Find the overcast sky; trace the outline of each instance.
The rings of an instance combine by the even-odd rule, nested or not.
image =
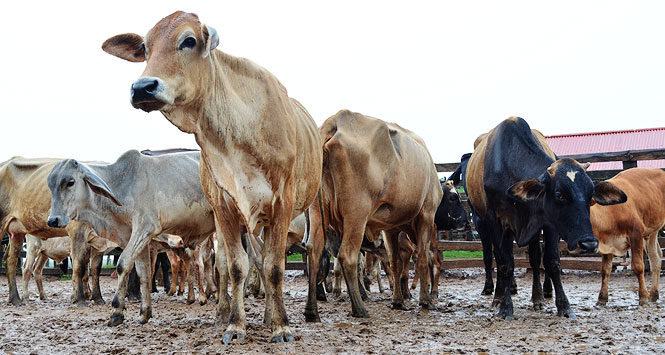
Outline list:
[[[0,27],[4,39],[1,53],[0,116],[3,126],[0,141],[0,162],[17,155],[28,157],[52,157],[112,161],[128,149],[183,147],[197,148],[193,136],[182,133],[158,112],[148,114],[132,108],[129,102],[130,85],[142,72],[146,64],[125,62],[101,51],[102,41],[118,33],[133,32],[143,35],[158,21],[178,9],[197,13],[202,21],[218,30],[220,51],[250,59],[275,74],[293,97],[302,102],[318,125],[342,107],[399,124],[424,138],[436,162],[452,162],[471,150],[474,139],[510,115],[520,116],[547,135],[665,126],[665,1],[402,1],[393,3],[384,1],[160,1],[156,2],[138,1],[87,1],[73,6],[64,1],[49,1],[39,5],[26,1],[4,2]]]

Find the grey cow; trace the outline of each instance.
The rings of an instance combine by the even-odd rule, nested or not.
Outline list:
[[[212,209],[202,191],[199,173],[200,152],[175,153],[157,156],[145,156],[134,149],[123,154],[114,164],[87,164],[71,159],[58,162],[48,176],[47,182],[52,194],[51,213],[47,221],[50,227],[65,227],[71,219],[89,224],[98,235],[111,240],[124,247],[117,266],[119,274],[117,290],[112,303],[113,308],[109,326],[119,325],[124,319],[123,312],[129,274],[135,264],[141,283],[141,324],[146,323],[151,316],[150,282],[151,270],[148,244],[162,233],[176,234],[182,237],[185,245],[196,246],[215,231],[215,223]]]

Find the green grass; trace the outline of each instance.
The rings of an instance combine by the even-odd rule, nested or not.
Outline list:
[[[302,255],[298,253],[299,254],[292,254],[287,256],[287,261],[302,261]]]
[[[64,274],[60,276],[59,280],[62,281],[68,281],[72,280],[72,274]]]
[[[111,264],[107,265],[102,265],[102,268],[105,269],[111,269],[116,267],[116,265],[112,265]]]
[[[484,257],[482,251],[444,251],[443,253],[444,259],[453,259],[474,258],[480,258]]]

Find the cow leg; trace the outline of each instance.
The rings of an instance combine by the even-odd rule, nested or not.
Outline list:
[[[341,263],[339,259],[339,257],[336,257],[334,261],[333,276],[333,291],[332,293],[334,297],[339,297],[341,294],[341,290],[342,270]]]
[[[194,259],[186,252],[184,258],[184,265],[185,275],[184,279],[186,280],[187,292],[187,299],[186,303],[191,304],[195,302],[194,280],[195,276],[195,267],[196,267]]]
[[[660,246],[658,242],[658,233],[656,232],[648,237],[647,242],[647,251],[648,253],[651,271],[651,286],[649,294],[649,301],[656,302],[659,298],[659,280],[662,261],[662,251]]]
[[[88,261],[85,266],[84,273],[82,279],[84,296],[86,300],[90,300],[91,298],[91,290],[89,284],[90,274],[90,270],[89,261]]]
[[[163,282],[163,286],[164,292],[168,292],[166,291],[169,290],[171,285],[169,272],[170,268],[170,261],[166,253],[159,253],[158,256],[158,260],[160,260],[161,270],[162,268]]]
[[[21,305],[22,301],[17,290],[16,279],[16,270],[19,259],[19,257],[26,234],[12,233],[10,235],[6,274],[8,280],[9,290],[9,303],[15,306]]]
[[[87,236],[90,231],[87,227],[80,226],[70,233],[72,241],[72,251],[71,255],[72,263],[72,281],[73,287],[72,302],[80,306],[86,306],[86,301],[84,287],[89,287],[83,284],[83,279],[87,271],[90,254],[90,247],[86,240],[87,240]]]
[[[96,304],[101,305],[106,304],[102,296],[100,286],[99,280],[100,274],[102,268],[103,254],[94,250],[93,252],[90,269],[92,288],[91,297],[92,301]]]
[[[23,300],[26,302],[29,300],[29,281],[34,272],[36,272],[36,261],[42,254],[36,255],[35,250],[31,250],[31,243],[32,242],[28,241],[28,249],[26,254],[26,258],[24,261],[22,269]]]
[[[513,245],[514,234],[509,230],[504,230],[502,233],[499,226],[495,224],[493,229],[492,238],[495,244],[493,246],[497,252],[495,256],[497,265],[497,288],[495,292],[495,301],[497,296],[502,296],[499,311],[497,315],[508,320],[514,320],[513,305],[510,289],[511,280],[514,274]]]
[[[348,293],[350,297],[352,306],[352,317],[367,318],[369,317],[362,300],[359,288],[358,273],[358,259],[366,222],[353,216],[349,216],[344,222],[344,234],[340,248],[339,255],[339,260],[346,283]]]
[[[544,248],[544,263],[546,273],[549,275],[554,287],[556,298],[555,302],[557,309],[557,316],[563,316],[575,319],[576,317],[570,306],[569,302],[563,288],[561,280],[561,268],[558,244],[559,236],[557,232],[548,227],[543,228]]]
[[[416,267],[414,274],[414,278],[411,285],[411,289],[416,289],[417,284],[420,279],[420,275],[417,268]],[[413,253],[411,257],[414,261],[414,265],[418,265],[418,253],[417,251]],[[410,299],[411,298],[410,293],[409,296],[405,295],[405,297]]]
[[[167,253],[171,266],[171,281],[170,288],[168,292],[168,296],[172,296],[176,293],[178,282],[178,278],[180,267],[180,261],[178,256],[173,251],[169,250]]]
[[[217,226],[217,233],[218,241],[217,248],[215,252],[215,256],[216,260],[215,265],[217,269],[219,277],[219,280],[217,292],[217,303],[216,318],[218,323],[225,324],[229,322],[230,308],[230,298],[228,294],[229,272],[228,264],[227,263],[226,250],[220,228]]]
[[[401,266],[401,271],[400,282],[399,287],[401,288],[404,299],[409,300],[412,298],[408,285],[409,276],[410,262],[414,254],[413,250],[409,244],[406,234],[399,234],[398,238],[400,246],[400,253],[399,251]],[[419,273],[417,258],[416,256],[414,264],[415,266],[414,275],[418,275]]]
[[[438,247],[438,240],[436,228],[432,228],[432,237],[430,242],[430,246],[433,253],[431,265],[430,269],[431,275],[432,284],[431,291],[431,295],[433,299],[438,299],[439,294],[438,289],[440,276],[441,262],[441,252]]]
[[[151,238],[152,232],[155,228],[147,226],[143,226],[143,228],[135,228],[126,247],[121,254],[117,264],[118,276],[117,290],[112,301],[112,312],[108,326],[114,326],[118,325],[124,321],[125,297],[126,299],[129,275],[134,268],[137,257],[142,254],[141,262],[147,264],[147,267],[141,264],[142,270],[148,276],[150,271],[149,260],[149,254],[147,248]],[[146,306],[142,299],[142,311],[149,311],[143,306]],[[145,291],[148,291],[147,285]],[[147,315],[143,315],[143,319]]]
[[[608,300],[608,286],[612,268],[612,264],[613,254],[603,254],[601,264],[601,288],[598,297],[597,305],[603,306],[607,304]]]
[[[202,257],[203,257],[201,252],[199,249],[195,264],[197,273],[198,296],[199,304],[202,306],[207,303],[207,298],[206,294],[204,290],[205,272],[205,266]]]
[[[215,296],[217,292],[217,287],[213,279],[214,270],[212,260],[213,260],[211,256],[204,264],[204,269],[206,285],[205,294],[208,299]]]
[[[151,278],[150,276],[151,282],[151,292],[156,293],[158,292],[156,285],[155,274],[157,267],[157,255],[158,253],[151,250],[149,260],[150,258],[151,272]]]
[[[474,214],[473,219],[476,229],[481,240],[483,255],[483,260],[485,271],[485,283],[481,295],[492,295],[494,290],[493,273],[494,268],[493,265],[494,256],[493,252],[492,243],[490,236],[484,221],[482,220]]]
[[[185,291],[185,285],[187,281],[188,264],[185,260],[186,257],[182,253],[180,256],[179,280],[178,287],[177,296],[181,296],[184,295]]]
[[[321,220],[321,214],[318,208],[311,207],[309,215],[310,217],[309,237],[306,244],[307,254],[308,282],[308,294],[307,301],[304,313],[306,322],[320,322],[320,318],[317,303],[318,299],[317,295],[319,286],[318,283],[319,272],[324,261],[323,258],[328,258],[328,266],[330,257],[327,252],[324,252],[325,238],[323,223]]]
[[[404,299],[401,279],[403,276],[402,267],[403,269],[403,264],[401,260],[399,249],[399,230],[390,230],[385,232],[384,243],[386,247],[387,254],[390,260],[391,275],[393,280],[392,283],[392,308],[395,309],[407,310],[404,304]]]
[[[319,268],[318,274],[316,280],[316,300],[319,301],[327,302],[326,291],[324,287],[326,280],[330,270],[330,255],[327,250],[324,249],[322,255],[320,259]]]
[[[43,281],[42,277],[43,273],[43,268],[48,259],[45,255],[40,255],[37,259],[34,268],[34,276],[36,284],[38,289],[40,300],[46,300],[45,292],[43,286]],[[27,298],[24,299],[27,300]]]
[[[643,243],[644,239],[643,236],[638,234],[639,233],[634,233],[631,239],[631,249],[632,253],[631,258],[631,266],[636,277],[638,281],[638,285],[639,305],[644,306],[648,305],[648,294],[645,282],[644,276],[644,272]]]
[[[553,289],[552,282],[548,274],[544,273],[545,275],[543,283],[543,294],[545,299],[550,301],[553,297]]]
[[[420,296],[419,303],[423,308],[428,309],[433,308],[433,303],[431,293],[431,284],[430,275],[428,271],[431,265],[430,249],[432,232],[433,233],[436,228],[433,222],[434,218],[434,212],[425,213],[423,209],[417,219],[416,231],[417,235],[417,244],[419,257],[417,263],[416,270],[421,273],[420,286]]]
[[[358,275],[357,280],[358,278],[358,288],[360,292],[361,298],[363,301],[367,301],[369,298],[367,293],[368,291],[363,284],[362,279],[363,281],[364,267],[363,257],[362,253],[359,253],[358,258],[358,266],[357,264]]]
[[[540,243],[540,238],[534,238],[528,246],[528,250],[529,260],[533,276],[532,281],[532,296],[531,298],[534,310],[539,311],[544,309],[545,302],[542,285],[540,281],[540,268],[542,257],[542,253]]]
[[[135,263],[136,272],[140,281],[141,299],[140,317],[139,324],[145,324],[152,317],[151,296],[151,285],[152,277],[151,258],[149,249],[147,246],[142,252],[138,254]]]
[[[293,208],[292,202],[288,200],[276,204],[275,212],[272,226],[264,227],[265,237],[263,251],[263,273],[265,277],[266,301],[266,307],[271,310],[270,321],[272,331],[271,342],[276,343],[285,342],[289,342],[294,340],[285,308],[283,297],[283,284],[286,255],[286,243],[289,225]],[[293,187],[284,189],[287,191],[292,191]]]

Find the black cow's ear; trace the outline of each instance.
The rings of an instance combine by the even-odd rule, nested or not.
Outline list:
[[[524,180],[515,184],[508,188],[507,193],[510,197],[519,201],[531,201],[536,199],[544,193],[545,189],[545,185],[537,179],[533,178],[531,179]]]
[[[619,187],[612,183],[607,181],[601,181],[594,184],[594,192],[592,197],[593,201],[594,201],[600,205],[610,205],[623,203],[627,201],[627,196]]]

